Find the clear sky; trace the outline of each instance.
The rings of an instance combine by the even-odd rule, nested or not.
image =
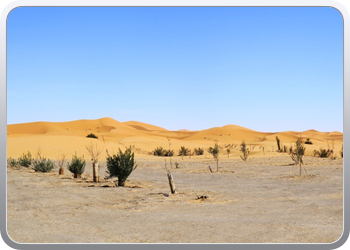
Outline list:
[[[7,24],[7,124],[41,121],[55,122],[110,117],[122,122],[131,120],[145,122],[172,130],[184,129],[197,130],[233,124],[264,132],[317,130],[322,131],[343,131],[343,18],[336,9],[325,7],[223,7],[129,7],[20,7],[9,13]]]

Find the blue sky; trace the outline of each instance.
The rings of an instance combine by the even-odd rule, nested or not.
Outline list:
[[[171,130],[185,129],[196,130],[233,124],[265,132],[315,129],[321,131],[343,131],[343,18],[336,9],[324,7],[168,7],[109,7],[20,7],[9,13],[7,24],[7,124],[40,121],[50,121],[55,122],[110,117],[122,122],[132,120],[153,124]]]

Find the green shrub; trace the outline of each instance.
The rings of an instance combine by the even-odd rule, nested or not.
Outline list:
[[[243,141],[240,146],[240,151],[242,152],[242,156],[241,154],[240,157],[243,161],[246,161],[249,155],[249,150],[246,145],[245,141]]]
[[[179,168],[179,163],[177,162],[173,163],[175,164],[175,168]]]
[[[301,175],[301,165],[303,164],[303,160],[302,159],[305,153],[305,149],[307,148],[303,147],[302,141],[299,137],[296,142],[294,151],[292,152],[291,157],[295,164],[299,164],[300,168],[299,175]],[[306,169],[304,167],[305,171],[306,173]]]
[[[91,133],[87,135],[86,138],[93,138],[98,139],[98,138],[95,134]]]
[[[154,155],[157,156],[164,156],[164,151],[165,151],[162,147],[158,147],[156,148],[152,151],[153,156]]]
[[[326,149],[321,148],[318,150],[314,150],[313,155],[316,157],[325,158],[329,158],[327,157],[331,156],[332,152],[329,148],[328,150]]]
[[[308,137],[305,142],[305,144],[309,144],[312,145],[313,144]]]
[[[54,163],[49,159],[39,157],[41,158],[38,159],[33,161],[33,169],[37,172],[49,172],[54,169]]]
[[[302,157],[304,156],[305,150],[306,148],[302,146],[302,143],[300,139],[299,138],[296,142],[294,151],[293,151],[291,156],[293,161],[296,163],[294,164],[303,164]]]
[[[218,171],[219,166],[218,162],[219,158],[218,160],[219,152],[219,147],[218,143],[215,143],[214,147],[209,147],[208,152],[212,155],[216,162],[217,168],[217,173]]]
[[[163,153],[164,156],[170,157],[174,155],[174,151],[172,150],[164,150]]]
[[[199,147],[198,148],[194,148],[194,154],[197,155],[203,155],[204,153],[204,149]]]
[[[185,156],[186,156],[190,154],[190,150],[184,146],[181,146],[179,151],[178,156],[182,156],[182,160],[184,155]]]
[[[107,165],[107,169],[109,169],[105,172],[110,176],[107,178],[117,177],[118,179],[118,186],[122,186],[123,187],[125,186],[125,182],[133,170],[135,170],[137,166],[135,161],[134,158],[134,153],[131,153],[131,148],[127,148],[123,153],[121,149],[119,149],[119,153],[117,155],[113,154],[113,156],[110,156],[107,150],[107,160],[106,158]]]
[[[276,138],[278,148],[278,152],[282,152],[280,141],[280,140],[277,135]]]
[[[28,150],[27,154],[22,153],[24,154],[18,159],[18,163],[20,166],[29,167],[32,163],[32,159],[33,161],[31,153]]]
[[[9,157],[8,159],[7,157],[7,163],[10,167],[15,168],[19,166],[19,164],[17,160],[13,158]]]
[[[83,157],[78,157],[76,154],[72,156],[72,161],[67,163],[68,166],[67,169],[74,174],[74,178],[80,178],[83,173],[85,169],[86,162]]]

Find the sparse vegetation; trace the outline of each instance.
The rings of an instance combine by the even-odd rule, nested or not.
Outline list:
[[[342,144],[341,150],[339,152],[342,158],[343,158],[343,146]]]
[[[113,154],[113,156],[110,156],[107,150],[107,167],[108,171],[105,172],[110,176],[107,178],[117,177],[118,179],[118,186],[124,187],[125,186],[125,182],[130,174],[131,174],[133,170],[135,170],[137,166],[135,161],[134,158],[134,153],[131,152],[131,148],[127,148],[123,153],[121,149],[119,149],[119,153],[117,155]]]
[[[179,163],[177,162],[174,163],[175,167],[175,168],[179,168]]]
[[[313,144],[310,139],[311,138],[307,138],[305,142],[305,144],[309,144],[312,145]]]
[[[194,154],[197,155],[203,155],[204,153],[204,149],[199,147],[198,148],[194,148]]]
[[[230,150],[230,148],[228,148],[226,149],[228,158],[229,158]]]
[[[27,154],[22,153],[24,154],[18,159],[18,163],[20,166],[27,167],[27,168],[31,166],[29,165],[31,165],[33,160],[32,157],[31,153],[28,150]]]
[[[288,149],[288,147],[284,145],[281,144],[283,143],[281,143],[279,138],[276,136],[277,145],[278,149],[277,152],[282,153],[287,153]]]
[[[166,151],[162,148],[164,147],[159,147],[155,148],[152,152],[153,155],[158,156],[164,156],[164,151]]]
[[[87,135],[86,138],[93,138],[98,139],[98,138],[95,134],[91,133]]]
[[[249,150],[246,145],[245,141],[243,141],[240,146],[240,151],[242,152],[242,156],[241,154],[240,156],[243,161],[246,161],[248,157],[250,152],[249,151]]]
[[[208,152],[212,155],[216,162],[217,168],[217,173],[218,171],[219,166],[218,162],[219,158],[218,160],[219,152],[219,147],[218,143],[215,143],[214,147],[209,147]]]
[[[303,147],[302,142],[300,138],[298,138],[298,140],[296,142],[294,151],[292,153],[291,157],[295,164],[299,164],[300,168],[299,176],[300,174],[301,176],[301,165],[303,164],[303,160],[302,159],[304,155],[305,151],[305,147]],[[307,174],[305,167],[304,169]]]
[[[72,156],[72,161],[67,163],[68,167],[67,167],[69,171],[73,173],[74,174],[74,178],[81,178],[81,176],[83,173],[85,169],[86,162],[83,157],[78,157],[76,154]]]
[[[165,150],[163,151],[163,155],[167,157],[170,157],[174,155],[174,151],[169,149],[170,150]]]
[[[280,142],[280,140],[277,135],[276,138],[278,148],[278,152],[282,152]]]
[[[328,149],[329,150],[321,148],[318,150],[314,150],[313,155],[313,156],[323,158],[327,158],[331,156],[332,154],[332,150]]]
[[[151,153],[152,155],[159,156],[163,156],[170,157],[174,155],[174,151],[169,149],[169,150],[164,149],[163,147],[158,147],[154,149]]]
[[[183,160],[183,156],[188,156],[190,153],[190,149],[186,148],[185,146],[181,146],[179,151],[178,156],[181,156]]]
[[[265,147],[264,146],[260,146],[259,149],[259,150],[262,149],[264,156],[265,154]]]
[[[66,160],[66,156],[63,154],[61,154],[58,158],[57,160],[59,168],[59,175],[64,175],[64,169],[63,167]]]
[[[99,170],[98,161],[100,154],[101,154],[104,147],[98,147],[97,143],[94,145],[91,141],[91,144],[87,146],[86,145],[86,149],[91,158],[93,171],[93,182],[99,182]]]
[[[8,159],[7,157],[7,165],[13,168],[15,168],[19,167],[19,164],[17,160],[13,158],[9,157]]]
[[[32,164],[35,172],[49,172],[54,169],[54,163],[49,159],[40,156],[39,158],[34,160]]]

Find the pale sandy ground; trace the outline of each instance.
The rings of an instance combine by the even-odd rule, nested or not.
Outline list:
[[[91,182],[91,164],[89,163],[81,180],[74,179],[66,168],[64,177],[58,176],[58,169],[50,173],[35,173],[25,168],[18,170],[7,168],[7,226],[9,236],[15,241],[21,243],[47,242],[54,243],[206,243],[216,242],[229,243],[291,243],[331,243],[341,236],[343,228],[343,162],[341,158],[334,160],[309,157],[304,157],[305,167],[310,175],[299,177],[299,167],[294,165],[289,155],[281,154],[276,156],[250,157],[246,163],[237,158],[220,157],[220,168],[218,173],[209,173],[208,165],[215,169],[215,162],[210,157],[185,157],[183,161],[179,156],[172,159],[179,163],[180,169],[169,168],[173,175],[178,193],[171,195],[165,170],[161,167],[164,157],[137,157],[138,168],[130,175],[126,188],[114,187],[113,180],[104,181],[98,184]],[[207,195],[207,200],[198,200],[197,196]],[[102,162],[101,174],[105,174],[105,164]]]
[[[343,162],[338,153],[343,143],[343,132],[322,132],[311,130],[300,132],[291,131],[279,132],[260,132],[234,125],[230,125],[199,131],[171,131],[152,125],[134,121],[122,123],[110,118],[57,123],[43,122],[7,125],[7,156],[17,158],[29,150],[34,157],[39,147],[43,156],[55,160],[61,154],[65,154],[69,161],[75,152],[89,160],[85,146],[92,142],[96,146],[104,149],[101,155],[101,176],[105,173],[106,148],[111,153],[116,153],[118,149],[132,146],[139,167],[132,173],[125,188],[115,188],[111,180],[96,184],[92,183],[91,166],[89,162],[82,180],[74,180],[66,168],[64,177],[58,176],[57,168],[51,173],[33,173],[28,169],[15,170],[7,167],[7,223],[9,236],[15,241],[22,243],[37,242],[95,242],[141,242],[164,243],[248,242],[315,243],[336,241],[342,235],[343,225]],[[171,169],[177,189],[176,195],[171,195],[165,170],[162,167],[165,158],[147,155],[158,146],[174,149],[176,155],[181,145],[193,149],[200,146],[205,149],[205,155],[188,158],[172,157],[173,161],[181,164],[179,169]],[[305,166],[310,176],[298,177],[300,167],[294,166],[290,156],[277,152],[276,135],[284,146],[292,146],[299,137],[304,141],[309,137],[314,144],[306,146]],[[220,173],[209,173],[208,164],[216,171],[214,160],[206,151],[218,141],[220,148]],[[312,151],[321,148],[333,148],[338,158],[334,160],[311,157]],[[244,163],[239,157],[239,145],[244,139],[251,151],[248,161]],[[99,136],[98,140],[85,137],[91,132]],[[207,200],[198,200],[197,196],[208,196]],[[231,147],[230,159],[225,150]]]

